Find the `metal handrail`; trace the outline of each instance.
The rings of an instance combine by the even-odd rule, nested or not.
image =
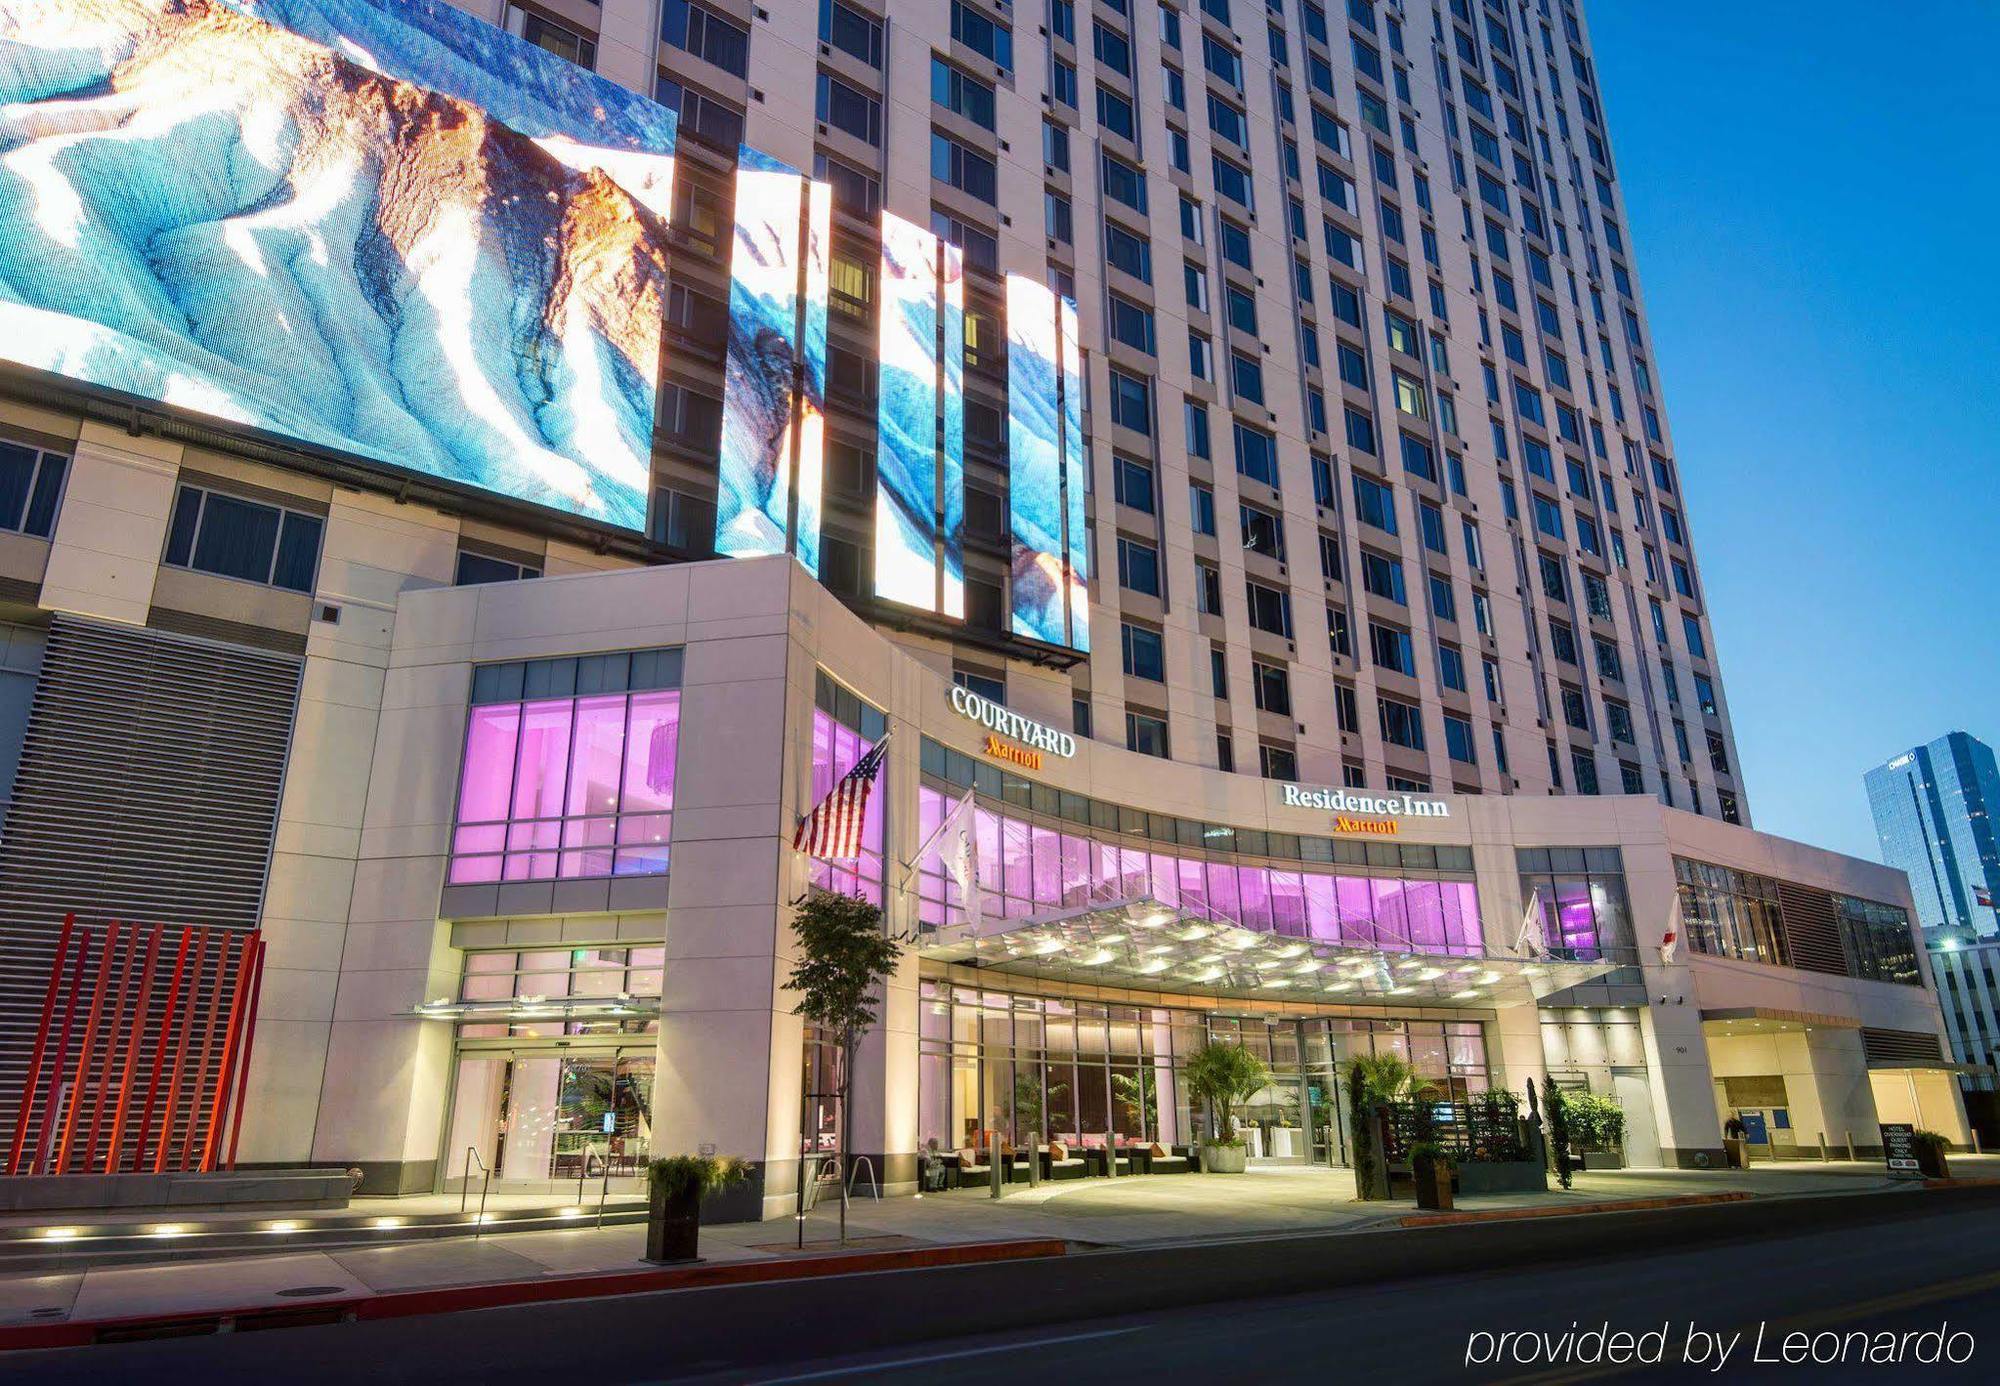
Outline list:
[[[487,1201],[492,1171],[478,1155],[475,1147],[469,1145],[466,1149],[466,1159],[464,1163],[461,1184],[461,1213],[465,1213],[469,1184],[470,1167],[476,1162],[482,1170],[482,1194],[475,1226],[475,1241],[482,1235],[485,1222]]]

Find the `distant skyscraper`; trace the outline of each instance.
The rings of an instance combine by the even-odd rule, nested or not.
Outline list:
[[[1928,931],[1955,926],[1985,936],[2000,934],[2000,915],[1994,908],[2000,897],[2000,853],[1993,815],[2000,806],[2000,770],[1991,747],[1965,733],[1956,731],[1898,755],[1866,775],[1865,783],[1885,862],[1908,873],[1922,926]]]

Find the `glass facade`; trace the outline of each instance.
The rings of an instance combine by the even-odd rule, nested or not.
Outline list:
[[[1579,961],[1636,961],[1636,949],[1619,848],[1584,848],[1518,849],[1522,901],[1536,901],[1545,946],[1552,956]]]
[[[1993,815],[2000,810],[2000,766],[1991,747],[1962,732],[1954,732],[1899,756],[1866,774],[1865,785],[1884,861],[1908,874],[1919,921],[1924,929],[1964,927],[1985,938],[2000,935],[2000,834]]]
[[[1167,906],[1201,912],[1243,928],[1391,951],[1479,956],[1484,945],[1474,881],[1392,873],[1348,874],[1281,866],[1244,864],[1186,852],[1163,852],[1071,831],[979,805],[975,809],[982,914],[1016,919],[1048,910],[1118,899],[1149,897]],[[918,863],[919,920],[934,927],[963,921],[963,900],[935,850]],[[927,785],[919,794],[919,840],[938,828],[955,795]]]
[[[1837,894],[1833,898],[1844,949],[1851,973],[1863,978],[1909,985],[1923,986],[1923,976],[1908,915],[1899,907]]]
[[[942,1148],[983,1147],[988,1132],[1019,1148],[1036,1135],[1089,1149],[1104,1147],[1110,1139],[1186,1146],[1208,1132],[1210,1117],[1187,1091],[1182,1071],[1189,1056],[1212,1039],[1245,1045],[1271,1068],[1271,1082],[1238,1109],[1239,1122],[1253,1158],[1344,1164],[1348,1147],[1338,1068],[1359,1054],[1393,1054],[1407,1061],[1442,1099],[1486,1090],[1489,1078],[1482,1024],[1474,1021],[1326,1017],[1218,1016],[1199,1011],[976,990],[939,980],[924,982],[920,1010],[920,1143],[935,1139]]]
[[[475,671],[448,879],[452,884],[664,874],[667,870],[679,724],[679,651],[663,650],[484,666]]]
[[[628,998],[642,1011],[656,1010],[663,987],[664,947],[481,951],[466,954],[459,999],[470,1002],[518,1001],[521,1015],[505,1020],[460,1025],[444,1167],[444,1184],[454,1188],[470,1166],[475,1184],[485,1168],[498,1180],[533,1183],[603,1175],[635,1179],[642,1175],[653,1142],[652,1101],[658,1019],[653,1016],[536,1019],[532,1013],[539,1002]]]
[[[886,720],[882,713],[821,673],[817,677],[813,730],[813,760],[812,783],[807,808],[821,802],[864,755],[886,734]],[[887,770],[886,762],[869,797],[864,818],[861,856],[853,862],[812,861],[810,879],[813,885],[840,893],[858,896],[880,906],[884,901],[884,854]]]
[[[1681,858],[1674,859],[1684,930],[1691,950],[1712,955],[1779,965],[1789,965],[1780,921],[1777,882],[1771,878]]]

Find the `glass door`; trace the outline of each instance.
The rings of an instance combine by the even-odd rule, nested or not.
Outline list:
[[[607,1173],[615,1181],[641,1180],[652,1145],[652,1105],[655,1056],[652,1048],[575,1050],[548,1048],[464,1050],[459,1054],[444,1168],[444,1188],[453,1192],[469,1181],[476,1188],[490,1169],[495,1184],[523,1189],[602,1179]]]

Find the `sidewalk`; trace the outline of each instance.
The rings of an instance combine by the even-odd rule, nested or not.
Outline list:
[[[366,1298],[406,1291],[646,1270],[643,1225],[505,1234],[161,1264],[108,1266],[55,1274],[0,1276],[0,1327],[186,1314]],[[1419,1224],[1408,1202],[1357,1204],[1349,1171],[1302,1168],[1255,1170],[1243,1176],[1133,1177],[1012,1188],[997,1202],[983,1189],[850,1205],[849,1254],[1054,1238],[1077,1252],[1202,1240],[1357,1231]],[[1576,1207],[1615,1201],[1729,1193],[1763,1199],[1832,1194],[1876,1195],[1892,1188],[1879,1163],[1809,1163],[1712,1172],[1654,1170],[1578,1173],[1573,1190],[1462,1199],[1460,1211]],[[795,1222],[781,1220],[704,1228],[700,1247],[707,1263],[775,1262],[797,1257]],[[824,1204],[805,1223],[808,1255],[837,1254],[838,1209]],[[1954,1174],[1977,1178],[2000,1174],[2000,1157],[1953,1159]]]

